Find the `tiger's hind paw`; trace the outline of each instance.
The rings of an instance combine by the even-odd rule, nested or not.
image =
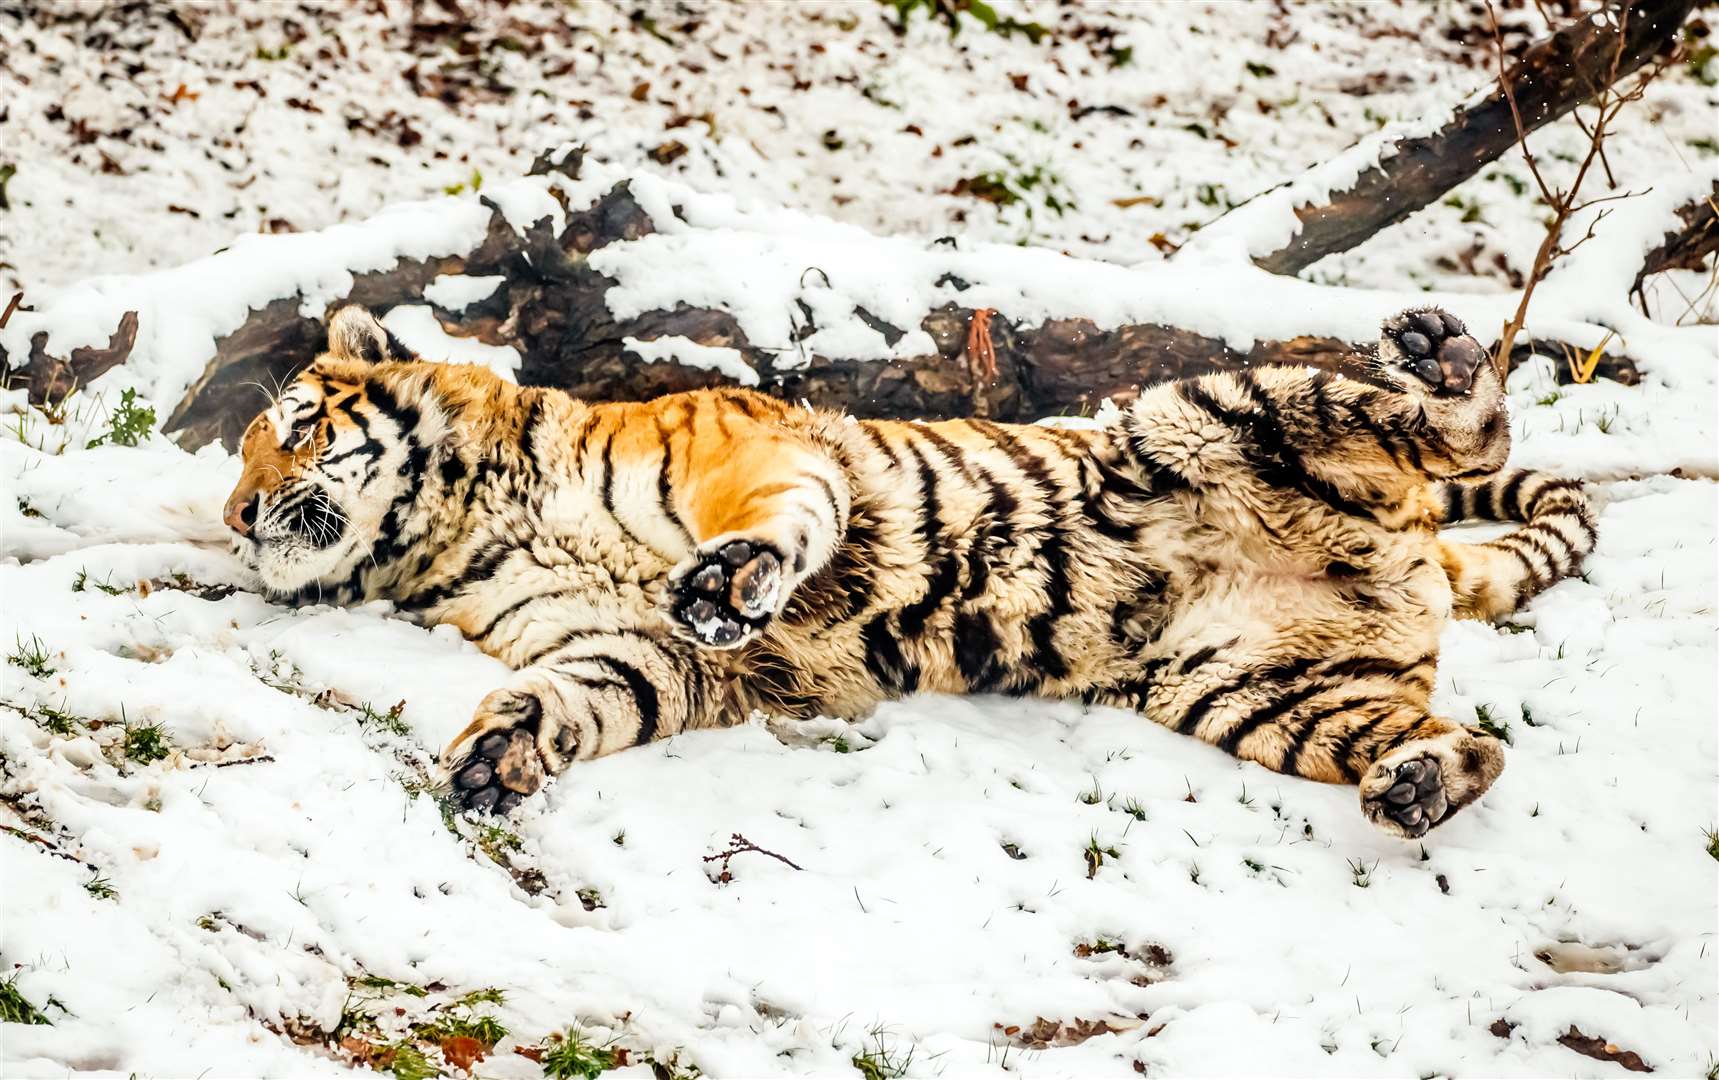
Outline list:
[[[1503,769],[1502,747],[1491,735],[1457,728],[1440,737],[1412,742],[1375,761],[1361,781],[1360,790],[1363,812],[1378,828],[1405,839],[1419,838],[1483,794]]]
[[[781,555],[771,545],[756,540],[722,538],[703,545],[693,557],[674,571],[669,582],[671,615],[681,631],[707,647],[726,649],[740,646],[759,634],[782,606],[787,592]]]
[[[1435,308],[1403,312],[1387,321],[1383,328],[1381,353],[1384,358],[1394,360],[1395,366],[1415,377],[1439,396],[1461,396],[1468,393],[1473,384],[1475,372],[1487,359],[1485,352],[1463,323],[1453,315]]]

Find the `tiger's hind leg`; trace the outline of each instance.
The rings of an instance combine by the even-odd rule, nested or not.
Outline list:
[[[1336,628],[1314,624],[1288,628],[1255,627],[1226,631],[1205,613],[1182,624],[1201,628],[1183,635],[1172,627],[1162,640],[1170,647],[1151,663],[1151,675],[1129,701],[1113,701],[1142,708],[1152,720],[1278,772],[1324,782],[1356,784],[1364,815],[1383,831],[1406,838],[1419,837],[1480,797],[1503,770],[1502,746],[1492,736],[1431,713],[1428,705],[1435,666],[1436,634],[1421,639],[1331,632]]]

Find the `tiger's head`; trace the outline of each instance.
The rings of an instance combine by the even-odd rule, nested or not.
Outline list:
[[[273,404],[250,424],[241,440],[242,474],[224,507],[224,520],[234,534],[237,551],[273,593],[290,594],[315,584],[344,581],[362,561],[372,557],[394,503],[408,487],[413,466],[414,430],[426,420],[419,410],[402,404],[392,374],[413,357],[362,307],[346,307],[330,321],[328,349],[290,384]]]

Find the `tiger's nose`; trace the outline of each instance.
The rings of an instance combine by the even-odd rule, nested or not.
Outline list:
[[[236,492],[227,502],[224,512],[224,521],[233,530],[241,536],[248,536],[255,523],[260,510],[261,493]]]

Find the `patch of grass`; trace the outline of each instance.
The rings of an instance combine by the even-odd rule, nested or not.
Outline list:
[[[523,843],[520,837],[503,826],[495,825],[483,825],[479,831],[475,841],[478,847],[495,862],[501,863],[505,861],[505,854],[510,851],[522,851]]]
[[[260,44],[256,48],[254,54],[256,59],[267,61],[278,61],[286,59],[290,54],[290,46],[285,44],[273,49],[268,48]]]
[[[46,516],[21,496],[16,499],[17,511],[24,517],[29,518],[42,519]],[[27,442],[20,428],[19,437],[19,442]]]
[[[569,1028],[565,1035],[553,1036],[553,1044],[544,1050],[539,1062],[545,1077],[551,1080],[567,1080],[577,1077],[587,1080],[595,1080],[604,1072],[617,1066],[617,1057],[612,1049],[587,1044],[576,1029]]]
[[[444,186],[443,191],[448,195],[458,195],[468,189],[474,192],[481,190],[483,179],[481,171],[474,169],[469,180],[462,182]]]
[[[951,40],[958,35],[961,28],[960,13],[971,15],[986,31],[1010,37],[1018,32],[1036,45],[1051,32],[1037,22],[1023,22],[1009,16],[1001,16],[984,0],[883,0],[894,12],[894,29],[897,34],[905,34],[915,11],[923,11],[927,18],[943,20],[949,28]]]
[[[1094,832],[1083,851],[1088,870],[1087,875],[1088,879],[1094,878],[1099,869],[1104,865],[1106,859],[1120,859],[1120,852],[1116,847],[1102,844]]]
[[[854,1055],[851,1062],[865,1080],[898,1080],[906,1075],[914,1057],[914,1048],[910,1045],[905,1053],[886,1045],[880,1032],[874,1031],[871,1035],[871,1045],[860,1053]]]
[[[1719,860],[1719,827],[1710,827],[1704,830],[1706,841],[1706,851],[1714,860]]]
[[[1559,391],[1553,391],[1536,400],[1536,404],[1542,406],[1549,406],[1554,405],[1560,400],[1562,395]]]
[[[1105,801],[1105,797],[1101,787],[1095,777],[1092,788],[1078,795],[1077,800],[1081,803],[1089,806],[1098,805]]]
[[[403,700],[384,712],[379,712],[368,702],[364,702],[359,705],[360,716],[359,720],[360,726],[369,729],[380,729],[396,736],[402,737],[409,736],[411,728],[403,721],[403,711],[407,703]]]
[[[56,669],[48,664],[49,655],[44,644],[33,634],[27,643],[21,639],[15,639],[16,649],[6,657],[8,662],[23,669],[26,673],[36,678],[45,679],[56,673]]]
[[[84,723],[80,717],[60,709],[47,706],[37,706],[31,714],[44,729],[55,735],[69,737],[75,734]]]
[[[1513,745],[1509,721],[1496,719],[1489,705],[1477,704],[1475,708],[1476,716],[1476,727],[1490,735],[1509,745]]]
[[[83,888],[93,897],[99,899],[116,899],[118,895],[108,879],[98,874],[89,881],[84,883]]]
[[[164,758],[172,752],[172,743],[159,723],[143,725],[126,724],[121,745],[122,752],[126,758],[140,765],[147,765]]]
[[[844,736],[839,734],[825,740],[834,752],[840,754],[844,754],[852,752],[852,748]]]
[[[1147,815],[1144,807],[1137,799],[1130,797],[1123,802],[1120,811],[1137,821],[1143,822],[1147,820]]]
[[[425,997],[428,992],[425,988],[376,975],[367,973],[354,980],[352,986],[368,989],[403,993],[416,998]]]
[[[1460,219],[1461,223],[1484,223],[1481,207],[1477,202],[1463,199],[1461,196],[1453,195],[1448,197],[1443,201],[1443,205],[1461,210],[1462,214]]]
[[[120,405],[110,414],[108,431],[89,441],[85,448],[93,448],[106,444],[134,447],[153,430],[157,417],[152,406],[137,404],[137,395],[135,389],[127,388],[121,392]]]
[[[1378,864],[1377,859],[1370,867],[1363,860],[1349,859],[1348,863],[1354,886],[1361,888],[1366,888],[1370,886],[1372,872],[1376,869]]]
[[[33,1025],[51,1025],[51,1021],[25,997],[16,987],[17,976],[13,975],[10,979],[0,980],[0,1023],[11,1023]],[[58,1004],[50,997],[47,1008]]]
[[[408,1040],[401,1040],[391,1045],[391,1059],[388,1068],[398,1080],[430,1080],[442,1075],[440,1069],[431,1064],[421,1049]]]
[[[72,592],[84,592],[89,587],[93,587],[97,590],[111,596],[122,595],[130,590],[110,584],[111,573],[100,582],[90,580],[87,569],[81,567],[73,581]]]

